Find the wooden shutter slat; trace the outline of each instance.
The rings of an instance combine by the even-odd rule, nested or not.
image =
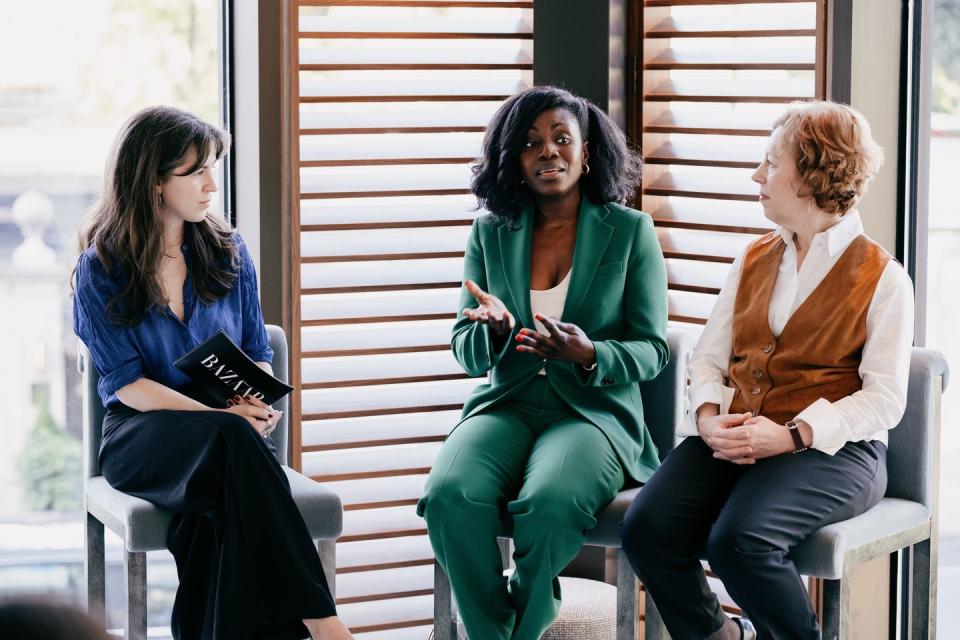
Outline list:
[[[762,215],[762,210],[754,203],[732,201],[718,202],[709,202],[699,201],[689,202],[675,197],[670,204],[665,204],[651,213],[655,223],[659,226],[723,232],[754,233],[765,233],[773,229],[774,225]]]
[[[762,147],[757,152],[756,145],[735,147],[718,145],[706,145],[702,143],[682,142],[666,142],[652,153],[647,155],[643,160],[649,164],[673,164],[751,169],[756,168],[762,159]]]
[[[443,40],[452,39],[471,39],[484,40],[488,39],[501,40],[532,40],[533,36],[531,32],[499,33],[473,32],[381,32],[321,31],[302,31],[298,33],[298,37],[308,39],[396,39],[439,39]]]
[[[715,70],[807,70],[812,71],[816,68],[813,59],[804,52],[775,52],[762,57],[752,54],[737,55],[733,53],[724,53],[714,52],[693,54],[678,52],[671,49],[646,62],[644,68],[651,70],[694,69]]]
[[[298,70],[305,71],[399,71],[424,70],[533,70],[532,64],[526,63],[492,63],[488,64],[472,63],[356,63],[352,64],[301,64]]]
[[[715,20],[687,20],[670,17],[663,20],[644,34],[646,38],[694,38],[717,37],[732,38],[755,37],[795,37],[802,36],[811,37],[816,35],[816,30],[808,28],[805,20],[781,19],[776,21],[764,20],[754,24],[746,23],[739,15],[737,20],[727,26]]]
[[[391,561],[398,563],[425,564],[424,559],[432,563],[433,557],[432,550],[427,539],[420,537],[410,537],[405,539],[383,540],[376,540],[347,543],[338,546],[337,555],[337,574],[368,570],[372,567],[386,564]]]
[[[665,257],[690,260],[731,263],[756,236],[752,234],[738,234],[734,233],[714,234],[674,229],[658,229],[658,237]]]
[[[646,100],[668,102],[674,101],[739,103],[744,102],[771,103],[787,103],[812,97],[812,91],[808,92],[804,90],[804,83],[794,81],[724,80],[687,80],[681,81],[671,80],[663,83],[645,95]]]
[[[300,0],[300,6],[331,7],[337,6],[352,7],[394,7],[417,8],[488,8],[493,7],[533,9],[533,2],[529,0],[522,1],[518,0]]]
[[[436,344],[448,349],[453,321],[429,321],[427,322],[407,322],[373,325],[314,328],[304,328],[300,331],[304,356],[310,357],[316,353],[325,353],[336,354],[342,350],[348,352],[370,350],[407,349],[412,351],[426,347],[433,348]]]
[[[724,5],[759,4],[785,4],[789,3],[802,4],[809,4],[810,0],[645,0],[643,4],[647,7],[697,6]]]
[[[395,7],[418,8],[484,8],[495,7],[533,9],[533,2],[529,0],[522,1],[516,0],[300,0],[300,6],[330,7],[336,6],[355,7]]]
[[[741,116],[737,114],[679,114],[672,111],[667,111],[643,127],[644,133],[670,133],[749,136],[767,137],[770,133],[769,123],[754,116]]]
[[[642,189],[644,194],[666,196],[679,196],[699,198],[713,198],[723,200],[734,200],[758,202],[759,187],[747,179],[734,181],[722,175],[684,176],[679,176],[668,173]]]

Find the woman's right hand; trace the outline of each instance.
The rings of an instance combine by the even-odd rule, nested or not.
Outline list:
[[[472,280],[466,280],[463,284],[480,305],[476,308],[463,309],[463,316],[473,321],[488,325],[493,333],[498,336],[504,336],[509,334],[515,326],[515,319],[500,299],[493,295],[484,291]]]
[[[270,431],[272,412],[267,409],[242,402],[233,404],[227,408],[220,410],[242,416],[261,436],[266,437]]]
[[[729,437],[719,437],[719,434],[723,433],[730,429],[741,425],[752,416],[752,413],[709,415],[714,412],[700,414],[697,420],[698,432],[705,443],[715,452],[714,456],[719,459],[739,464],[752,464],[756,461],[753,456],[754,452],[750,446]]]

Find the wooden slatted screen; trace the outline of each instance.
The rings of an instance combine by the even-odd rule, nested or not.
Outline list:
[[[467,378],[449,352],[449,338],[459,296],[463,252],[475,212],[475,200],[469,193],[469,162],[478,155],[485,124],[506,97],[532,84],[532,1],[298,0],[292,15],[294,120],[291,154],[294,173],[292,223],[294,241],[292,371],[299,391],[294,399],[295,447],[303,471],[341,494],[345,505],[344,532],[338,543],[338,607],[343,618],[359,638],[390,640],[427,637],[432,623],[432,552],[414,507],[433,459],[476,380]]]
[[[749,177],[761,160],[771,123],[791,100],[825,96],[825,0],[633,0],[629,9],[628,137],[641,148],[646,161],[641,208],[653,216],[667,262],[670,293],[670,317],[673,322],[703,324],[708,316],[731,263],[756,236],[772,229],[758,202],[758,187]]]

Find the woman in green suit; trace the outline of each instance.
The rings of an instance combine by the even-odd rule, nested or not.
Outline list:
[[[540,86],[510,98],[495,114],[485,136],[482,157],[474,168],[472,191],[491,214],[476,219],[466,251],[460,309],[452,338],[452,353],[469,375],[489,377],[466,401],[461,419],[441,449],[417,509],[426,520],[433,550],[450,580],[468,636],[477,640],[537,640],[555,619],[561,602],[557,575],[577,553],[600,512],[628,481],[644,482],[658,466],[657,451],[644,424],[637,382],[653,379],[668,361],[666,278],[662,255],[649,216],[618,204],[633,194],[640,177],[640,159],[628,149],[623,135],[598,107],[561,89]],[[515,570],[508,583],[503,579],[496,535],[505,528],[513,529]]]

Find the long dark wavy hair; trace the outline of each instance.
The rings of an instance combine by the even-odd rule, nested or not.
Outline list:
[[[583,140],[588,144],[591,171],[580,178],[581,192],[597,205],[612,202],[622,203],[634,196],[642,176],[642,161],[640,155],[629,148],[623,133],[598,106],[563,89],[551,86],[538,86],[511,97],[497,110],[487,128],[483,143],[481,156],[472,167],[471,189],[477,198],[479,207],[484,207],[503,223],[515,224],[523,205],[533,202],[533,193],[523,184],[519,160],[528,131],[539,114],[547,110],[564,108],[578,122]]]
[[[108,304],[107,312],[111,322],[129,326],[138,325],[150,309],[167,305],[157,272],[163,248],[163,228],[156,188],[193,154],[195,159],[187,174],[197,171],[213,152],[218,160],[229,150],[230,134],[189,113],[170,107],[160,106],[145,109],[132,116],[120,130],[106,167],[102,194],[89,211],[79,231],[80,252],[94,246],[100,262],[110,275],[122,283],[119,292]],[[203,222],[184,222],[184,240],[191,252],[190,277],[199,299],[208,304],[225,295],[235,283],[238,258],[234,233],[220,214],[208,212]]]

